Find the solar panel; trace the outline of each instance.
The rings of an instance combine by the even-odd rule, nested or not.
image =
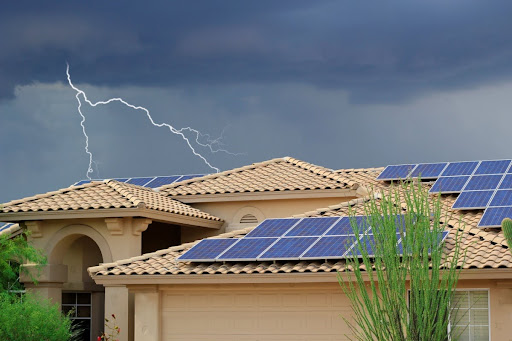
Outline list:
[[[13,223],[6,223],[0,222],[0,231],[1,231],[5,230],[14,225]]]
[[[454,203],[452,208],[457,209],[485,209],[494,192],[495,191],[472,191],[462,192]]]
[[[258,260],[271,259],[298,259],[314,242],[318,240],[318,237],[292,237],[290,238],[281,238],[266,251],[262,255],[258,257]]]
[[[161,187],[162,186],[171,184],[181,177],[182,176],[179,175],[175,176],[164,176],[156,177],[150,182],[146,184],[146,187],[153,188]]]
[[[340,219],[339,217],[327,217],[325,218],[304,218],[296,225],[290,230],[286,234],[287,237],[292,236],[322,236],[336,221]]]
[[[254,229],[250,233],[245,236],[249,238],[256,237],[279,237],[281,236],[297,223],[301,219],[296,219],[290,218],[292,219],[269,219],[264,221]]]
[[[241,239],[229,238],[231,239],[222,239],[204,239],[194,246],[189,250],[179,257],[178,260],[183,261],[214,261],[217,256],[218,256],[228,248]]]
[[[508,174],[503,177],[502,181],[499,186],[499,189],[512,189],[512,174]]]
[[[502,174],[506,172],[510,165],[511,161],[512,160],[495,160],[491,161],[482,161],[479,166],[476,170],[474,174]]]
[[[498,186],[503,176],[504,175],[481,175],[477,176],[472,176],[464,188],[464,191],[473,190],[483,190],[496,189]]]
[[[512,218],[512,207],[488,207],[485,211],[479,223],[478,222],[478,227],[500,227],[501,223],[504,218]]]
[[[342,258],[352,246],[355,241],[355,236],[353,235],[351,236],[326,236],[319,238],[317,242],[299,258],[302,259],[316,259],[321,258],[325,259],[334,258]]]
[[[352,227],[351,223],[351,219],[355,219],[355,222],[359,228],[359,233],[366,231],[369,227],[368,221],[367,217],[363,216],[356,216],[351,218],[349,217],[342,217],[338,222],[333,225],[331,229],[327,231],[326,235],[331,236],[337,236],[354,235],[355,233]]]
[[[419,177],[423,179],[436,178],[440,175],[447,165],[446,161],[445,163],[432,163],[420,164],[411,172],[410,177]]]
[[[130,180],[126,181],[126,183],[132,184],[140,186],[143,186],[155,178],[153,177],[141,177],[139,178],[131,178]]]
[[[128,178],[114,178],[116,179],[111,179],[119,182],[123,182],[123,183],[127,181],[128,180],[130,179]]]
[[[82,180],[74,184],[74,186],[78,186],[86,184],[91,182],[93,180]]]
[[[459,193],[462,189],[470,177],[468,176],[456,176],[452,177],[441,177],[436,181],[432,187],[429,192],[432,193]]]
[[[417,165],[413,164],[407,164],[405,165],[393,165],[387,166],[377,178],[377,180],[393,180],[406,179],[409,174],[415,167]]]
[[[493,207],[496,206],[512,206],[512,190],[500,190],[496,191],[494,196],[489,206]]]
[[[275,242],[279,239],[277,238],[242,238],[235,244],[218,257],[216,258],[222,261],[255,261],[260,254],[261,254]]]
[[[442,173],[441,175],[444,176],[452,176],[471,175],[474,171],[480,162],[476,161],[467,161],[465,162],[459,162],[449,163],[448,165]]]
[[[188,180],[194,178],[202,177],[206,175],[202,174],[196,174],[194,175],[185,175],[181,177],[181,178],[176,181],[177,182]]]

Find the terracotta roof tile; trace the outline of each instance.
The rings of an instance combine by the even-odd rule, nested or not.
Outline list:
[[[3,205],[3,209],[0,212],[7,213],[54,211],[79,210],[105,209],[120,208],[142,208],[177,214],[209,220],[222,221],[220,218],[216,217],[173,199],[151,189],[129,184],[119,182],[112,180],[107,180],[102,182],[93,182],[79,186],[75,186],[35,196],[9,202]]]
[[[151,274],[160,275],[223,274],[231,273],[242,274],[287,273],[294,272],[298,273],[309,272],[332,272],[345,270],[346,265],[344,260],[333,260],[257,262],[196,263],[188,262],[177,262],[175,259],[192,247],[196,242],[173,247],[153,253],[115,263],[101,265],[89,269],[90,274],[98,276],[113,275],[140,275]],[[463,268],[512,268],[512,258],[502,232],[494,230],[484,231],[476,227],[482,212],[470,211],[463,211],[460,220],[463,224],[459,225],[459,218],[455,217],[446,223],[447,229],[459,229],[462,234],[461,248],[467,251],[467,258]],[[349,215],[349,205],[356,214],[363,214],[363,204],[367,199],[358,199],[299,215],[305,217],[345,216]],[[252,228],[245,229],[219,235],[213,238],[240,238],[247,234]],[[450,195],[442,197],[442,209],[451,211],[451,205],[457,196]],[[452,255],[453,246],[448,239],[446,246],[447,255]],[[159,263],[158,268],[153,264]]]
[[[190,195],[265,192],[314,190],[321,189],[356,189],[358,185],[357,178],[353,179],[325,168],[289,157],[284,157],[270,160],[235,169],[175,183],[161,187],[161,191],[173,197],[177,197]]]

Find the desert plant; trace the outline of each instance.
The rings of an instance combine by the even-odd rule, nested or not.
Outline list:
[[[67,341],[77,339],[80,332],[73,329],[71,320],[60,312],[59,306],[46,300],[27,294],[21,297],[5,294],[0,294],[0,340],[21,341],[33,340],[50,341]]]
[[[340,285],[351,302],[354,313],[353,321],[346,320],[357,340],[439,341],[455,339],[457,331],[449,328],[452,299],[461,268],[459,265],[465,261],[458,242],[459,236],[458,229],[450,235],[454,242],[448,258],[440,242],[444,228],[442,214],[440,197],[430,197],[427,190],[420,184],[402,183],[372,197],[365,205],[364,210],[367,220],[365,226],[357,226],[355,219],[351,219],[353,228],[356,232],[357,246],[347,260],[347,272],[337,274]],[[371,233],[367,230],[371,225]]]
[[[106,331],[101,334],[103,335],[99,336],[98,335],[97,341],[119,341],[117,338],[119,335],[121,331],[120,327],[116,324],[116,318],[115,314],[111,314],[112,318],[111,320],[105,318],[105,322],[104,326]]]
[[[502,228],[502,230],[507,241],[507,243],[509,247],[509,251],[512,252],[512,248],[511,250],[512,244],[512,219],[508,218],[504,218],[501,224]]]

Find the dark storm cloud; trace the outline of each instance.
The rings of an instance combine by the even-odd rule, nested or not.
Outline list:
[[[234,84],[242,82],[302,82],[320,87],[346,89],[354,102],[392,102],[433,90],[475,86],[486,82],[506,80],[512,76],[512,3],[508,1],[462,1],[408,1],[364,2],[342,1],[208,1],[97,2],[25,1],[5,3],[0,14],[0,97],[12,96],[13,86],[34,81],[49,82],[62,79],[63,66],[66,60],[72,64],[74,76],[81,81],[97,85],[173,86],[191,84]]]

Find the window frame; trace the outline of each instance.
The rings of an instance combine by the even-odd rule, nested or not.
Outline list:
[[[487,291],[488,295],[487,300],[487,304],[489,328],[489,341],[492,341],[492,336],[491,325],[492,327],[491,318],[491,293],[490,288],[455,288],[454,291],[472,292],[477,291]],[[410,300],[410,289],[407,289],[407,303],[409,306]],[[448,324],[449,332],[451,328],[451,321],[449,321]],[[469,327],[471,323],[467,326]]]

